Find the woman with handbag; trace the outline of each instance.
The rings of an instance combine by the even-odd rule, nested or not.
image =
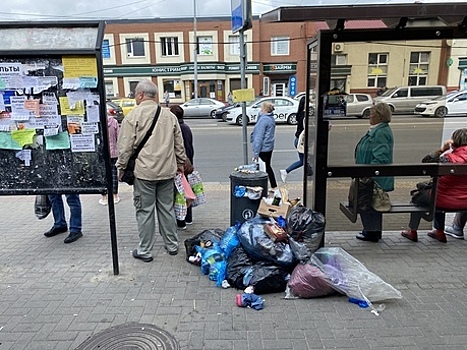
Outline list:
[[[466,208],[467,202],[467,175],[444,175],[439,178],[438,183],[436,197],[436,208],[451,210],[461,210]],[[422,159],[423,163],[437,162],[444,163],[467,163],[467,128],[455,130],[452,135],[452,139],[445,142],[441,148]],[[445,212],[435,212],[433,224],[434,230],[428,232],[428,236],[437,240],[443,243],[447,242],[445,231]],[[417,230],[424,213],[411,213],[409,225],[409,230],[402,231],[401,235],[406,238],[414,242],[418,241]],[[430,197],[431,199],[431,190],[429,190]]]
[[[190,127],[185,123],[183,118],[184,114],[184,110],[178,105],[174,105],[170,107],[170,111],[176,116],[181,130],[184,143],[185,152],[187,160],[184,167],[184,172],[185,176],[193,172],[193,161],[194,155],[193,136]],[[184,220],[177,220],[177,225],[178,229],[182,230],[186,230],[186,225],[190,225],[193,223],[192,212],[192,206],[187,206],[187,213]]]
[[[370,114],[369,119],[370,127],[366,134],[361,138],[356,147],[355,152],[355,164],[391,164],[393,161],[393,147],[394,141],[392,131],[389,125],[392,113],[390,107],[385,103],[379,103],[370,108]],[[363,229],[361,233],[357,234],[356,238],[365,241],[378,242],[382,235],[382,213],[375,210],[371,207],[371,203],[368,203],[366,210],[360,212]],[[384,192],[394,191],[394,177],[375,177],[373,179]]]

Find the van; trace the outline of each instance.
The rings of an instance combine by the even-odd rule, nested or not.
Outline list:
[[[414,113],[415,106],[420,103],[442,95],[446,94],[446,87],[441,85],[435,85],[433,86],[409,86],[397,87],[387,90],[380,96],[374,98],[374,103],[384,102],[389,105],[393,113]]]

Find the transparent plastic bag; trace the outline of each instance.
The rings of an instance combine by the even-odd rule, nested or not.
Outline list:
[[[333,288],[349,297],[365,301],[371,304],[371,302],[390,299],[401,299],[402,295],[399,291],[376,275],[368,270],[363,264],[340,247],[332,247],[328,248],[320,248],[311,256],[310,263],[319,268],[324,275],[327,281]]]

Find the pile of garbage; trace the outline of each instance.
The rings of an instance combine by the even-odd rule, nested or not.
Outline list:
[[[320,248],[324,236],[325,220],[323,215],[297,203],[288,211],[286,219],[281,216],[274,218],[259,215],[243,223],[230,227],[226,230],[216,229],[205,230],[192,238],[185,240],[186,256],[187,261],[200,267],[202,274],[206,275],[220,287],[226,288],[233,287],[246,292],[237,296],[237,305],[261,309],[263,300],[258,295],[270,293],[285,292],[285,298],[311,298],[339,294],[347,295],[350,301],[358,304],[362,307],[373,307],[372,302],[389,299],[401,298],[401,293],[368,270],[363,264],[339,247]]]

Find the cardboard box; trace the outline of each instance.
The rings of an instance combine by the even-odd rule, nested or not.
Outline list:
[[[263,197],[258,208],[257,213],[262,216],[266,217],[270,217],[277,218],[281,216],[285,219],[287,216],[288,212],[290,208],[290,203],[287,202],[280,205],[279,206],[267,204],[265,201],[265,197],[264,199]]]

